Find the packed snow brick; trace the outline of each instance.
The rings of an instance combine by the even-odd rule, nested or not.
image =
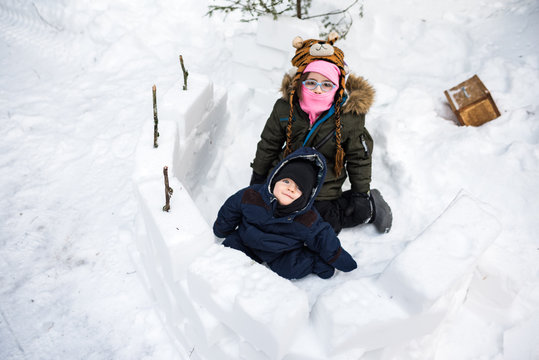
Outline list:
[[[509,330],[505,331],[503,338],[504,360],[530,360],[539,359],[539,343],[538,339],[539,329],[539,313],[537,313],[528,319],[523,321]]]
[[[159,119],[171,119],[177,122],[180,137],[185,138],[195,129],[208,111],[212,108],[214,100],[214,87],[212,82],[204,75],[190,73],[188,79],[188,91],[182,90],[182,86],[179,82],[165,92],[158,103],[158,111]]]
[[[441,319],[442,315],[438,313],[410,314],[399,301],[390,296],[386,291],[378,286],[374,280],[368,279],[351,280],[321,295],[313,307],[313,322],[319,338],[326,342],[326,350],[328,354],[339,354],[362,350],[367,351],[397,344],[428,333],[438,324]]]
[[[437,300],[449,292],[455,292],[459,289],[455,287],[465,277],[471,278],[474,268],[479,257],[496,238],[500,231],[500,225],[497,219],[482,209],[476,201],[466,195],[459,195],[449,206],[440,217],[413,241],[393,260],[380,276],[379,283],[392,296],[402,302],[411,312],[419,313],[428,309]]]
[[[191,74],[188,79],[188,85],[189,91],[183,91],[182,86],[178,83],[168,88],[156,87],[158,127],[159,136],[157,140],[158,148],[153,148],[154,124],[153,118],[144,125],[137,148],[136,158],[137,160],[133,178],[138,182],[150,178],[162,178],[162,167],[167,165],[170,169],[175,158],[179,157],[178,150],[178,142],[184,141],[187,137],[212,111],[216,104],[221,104],[221,98],[225,96],[214,90],[213,85],[207,77],[196,74]],[[217,93],[218,101],[214,100]]]
[[[207,347],[211,347],[222,338],[230,335],[231,331],[221,322],[217,319],[198,303],[192,301],[187,286],[187,280],[183,280],[176,283],[172,290],[177,301],[180,309],[188,321],[190,329],[190,335],[194,344],[206,344]]]
[[[239,345],[239,359],[244,360],[269,360],[269,358],[265,353],[254,348],[250,343],[245,341],[241,341]]]
[[[210,246],[213,242],[213,237],[210,227],[203,218],[193,201],[181,183],[174,178],[170,178],[170,186],[175,190],[171,199],[171,210],[165,213],[162,209],[165,201],[163,180],[152,180],[141,183],[137,186],[141,211],[147,231],[148,239],[151,243],[151,247],[155,253],[156,266],[162,267],[164,276],[168,277],[168,281],[172,282],[183,278],[187,267],[192,260]]]
[[[207,172],[214,160],[217,149],[215,143],[217,138],[221,137],[222,129],[226,125],[227,115],[227,109],[226,105],[227,99],[226,92],[221,88],[214,89],[210,82],[207,88],[208,94],[204,93],[200,93],[200,97],[209,97],[202,100],[198,98],[185,113],[178,117],[178,131],[175,138],[175,143],[173,157],[173,169],[172,174],[180,180],[187,188],[192,193],[194,193],[199,182],[199,174]]]
[[[239,35],[233,38],[233,52],[232,54],[234,62],[249,67],[255,66],[259,69],[269,71],[277,69],[281,69],[287,65],[288,60],[288,54],[280,50],[270,47],[264,46],[260,46],[252,36],[243,35]],[[261,71],[257,71],[260,75]]]
[[[231,331],[219,338],[217,342],[211,345],[199,341],[199,340],[193,332],[194,330],[189,322],[188,322],[184,328],[185,335],[190,343],[189,347],[185,347],[192,350],[189,356],[189,359],[207,360],[212,360],[216,359],[223,360],[239,360],[239,343],[241,340],[235,333]]]
[[[317,335],[314,328],[311,323],[307,328],[303,329],[288,352],[282,360],[328,360],[329,357],[326,354],[326,348],[324,342],[326,341],[321,341]]]
[[[292,41],[296,36],[300,36],[304,39],[318,38],[320,32],[316,22],[284,16],[280,16],[278,22],[271,16],[263,16],[258,19],[258,25],[256,37],[256,40],[258,44],[283,51],[289,60],[295,50],[292,46]]]
[[[306,293],[296,287],[289,281],[280,277],[264,266],[253,261],[242,253],[232,249],[225,248],[220,245],[214,245],[204,254],[195,259],[188,270],[188,286],[193,299],[201,304],[214,316],[222,321],[256,349],[265,353],[269,359],[281,359],[300,332],[307,324],[309,316],[309,307]]]
[[[440,323],[453,303],[452,299],[462,296],[462,287],[467,286],[478,258],[497,236],[500,230],[497,220],[480,208],[476,201],[465,195],[460,195],[448,208],[429,228],[422,233],[399,254],[377,280],[364,279],[349,281],[322,295],[315,304],[313,311],[313,321],[320,338],[327,339],[327,349],[329,353],[344,353],[356,348],[370,350],[398,344],[431,333]],[[478,232],[483,236],[477,237]]]

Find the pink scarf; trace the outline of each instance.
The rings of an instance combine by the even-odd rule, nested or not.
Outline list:
[[[332,105],[334,101],[334,96],[338,89],[338,85],[332,90],[325,93],[318,94],[308,89],[302,84],[301,92],[300,107],[309,115],[310,125],[312,126],[320,114],[329,109]]]

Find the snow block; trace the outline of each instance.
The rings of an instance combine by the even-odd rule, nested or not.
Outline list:
[[[193,337],[193,333],[194,329],[192,328],[190,323],[186,324],[184,331],[187,337],[193,343],[192,352],[189,359],[194,358],[205,360],[212,360],[216,359],[229,360],[235,360],[239,359],[238,343],[241,341],[232,331],[226,336],[221,337],[218,342],[210,346],[204,342],[200,342],[196,337]]]
[[[501,231],[501,227],[497,219],[482,209],[476,201],[466,195],[458,195],[441,216],[413,241],[392,261],[379,278],[379,285],[386,289],[388,293],[406,304],[407,308],[416,313],[427,310],[438,299],[444,295],[457,284],[465,276],[472,276],[474,268],[479,257],[497,237]]]
[[[175,139],[173,162],[173,172],[174,176],[181,180],[188,190],[192,193],[196,192],[197,181],[202,173],[206,173],[210,168],[213,162],[215,155],[218,150],[215,144],[217,138],[226,124],[227,116],[227,110],[226,106],[227,100],[226,92],[221,89],[217,89],[211,93],[210,101],[206,104],[205,112],[199,114],[198,110],[194,113],[186,113],[182,118],[185,122],[189,121],[191,123],[182,130],[181,123],[178,129]],[[182,131],[190,131],[186,136]]]
[[[241,341],[237,335],[230,330],[223,332],[216,342],[211,344],[207,343],[198,337],[196,329],[191,322],[187,322],[184,329],[186,336],[191,342],[194,350],[200,359],[211,360],[215,359],[232,360],[237,360],[239,357],[239,348],[238,343]]]
[[[251,88],[260,89],[279,89],[285,70],[261,71],[256,67],[251,67],[236,63],[231,66],[231,73],[235,80],[242,84],[245,84]]]
[[[214,316],[219,319],[258,350],[262,351],[271,359],[281,359],[298,335],[300,329],[306,326],[309,316],[309,306],[306,293],[296,287],[289,281],[280,277],[264,266],[253,261],[241,252],[214,244],[205,254],[198,257],[190,266],[188,272],[188,282],[189,290],[193,299],[201,304]]]
[[[249,343],[244,341],[242,341],[239,345],[239,359],[244,360],[269,360],[268,356],[263,352],[256,349]]]
[[[327,339],[327,350],[330,354],[347,352],[357,348],[367,351],[399,344],[433,332],[451,309],[461,300],[472,277],[475,265],[479,257],[498,235],[500,227],[496,219],[480,208],[476,202],[466,195],[459,195],[436,221],[422,233],[397,256],[377,280],[365,279],[349,281],[319,297],[313,308],[313,320],[316,331],[321,339]],[[484,234],[479,238],[470,238],[470,234]]]
[[[506,331],[505,331],[503,340],[504,360],[530,360],[539,359],[539,343],[538,339],[539,329],[539,313],[529,319]]]
[[[404,308],[400,302],[387,293],[374,281],[370,279],[350,280],[334,289],[322,295],[317,301],[313,309],[313,322],[320,339],[326,339],[327,353],[332,354],[361,350],[367,351],[399,343],[419,336],[429,332],[441,321],[443,315],[437,312],[421,314],[411,314]]]
[[[186,280],[183,280],[176,283],[172,289],[174,296],[177,300],[178,307],[181,312],[186,318],[190,328],[190,337],[193,341],[194,344],[206,344],[207,347],[210,347],[217,343],[220,339],[231,334],[231,331],[222,323],[212,315],[203,307],[199,304],[191,300]]]
[[[233,52],[232,54],[234,62],[252,68],[256,67],[258,71],[263,70],[269,71],[275,69],[280,69],[284,68],[288,60],[288,51],[284,51],[270,47],[258,44],[256,40],[252,36],[246,35],[238,35],[233,38]],[[292,40],[289,40],[290,46]]]
[[[171,208],[169,212],[161,210],[165,203],[164,184],[163,180],[158,181],[152,180],[141,183],[137,188],[141,210],[147,230],[148,238],[156,253],[155,266],[160,265],[163,269],[163,276],[168,277],[171,283],[184,278],[187,267],[195,257],[213,244],[213,237],[212,230],[203,218],[198,209],[182,184],[175,178],[170,178],[169,183],[174,190],[170,203]]]
[[[292,41],[296,36],[300,36],[304,39],[319,38],[319,30],[318,26],[315,22],[286,16],[281,16],[275,21],[272,16],[263,16],[258,19],[257,37],[256,38],[258,44],[284,51],[291,60],[291,55],[294,55],[295,49],[292,45]]]
[[[327,360],[331,358],[326,354],[324,341],[321,341],[314,330],[314,328],[310,323],[310,326],[303,329],[288,352],[282,360]],[[355,358],[359,359],[360,355]]]
[[[214,97],[214,88],[213,84],[206,76],[198,74],[189,74],[187,91],[183,91],[183,84],[178,83],[167,91],[158,102],[158,106],[159,122],[161,119],[174,120],[177,122],[179,135],[183,138],[187,137],[199,124],[209,110],[213,107]]]

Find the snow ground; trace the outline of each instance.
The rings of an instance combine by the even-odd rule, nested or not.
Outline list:
[[[216,84],[227,89],[230,125],[219,145],[221,152],[210,174],[191,181],[200,183],[194,198],[209,223],[226,196],[247,183],[257,138],[276,95],[281,74],[288,69],[288,62],[275,74],[265,74],[253,85],[249,69],[239,65],[238,53],[252,40],[257,26],[202,17],[207,3],[180,1],[95,2],[37,1],[30,4],[9,0],[0,5],[1,103],[0,274],[2,285],[0,301],[0,359],[29,358],[187,358],[191,349],[178,353],[155,315],[154,305],[142,288],[126,249],[133,244],[137,205],[131,181],[136,147],[141,128],[151,117],[151,84],[165,89],[177,82],[180,75],[177,56],[182,53],[191,72],[210,76]],[[536,321],[539,308],[538,176],[539,136],[537,121],[539,9],[535,1],[457,1],[449,5],[442,2],[410,1],[396,4],[383,1],[365,4],[365,17],[356,23],[347,40],[339,42],[353,71],[367,77],[378,91],[377,102],[368,117],[368,126],[376,141],[373,187],[380,188],[396,214],[394,230],[381,237],[367,227],[343,232],[342,240],[361,265],[354,277],[378,275],[405,246],[432,223],[462,189],[489,208],[502,226],[501,234],[480,259],[466,304],[442,326],[435,351],[414,343],[384,358],[420,358],[435,352],[437,359],[468,358],[501,359],[504,355],[504,332],[514,327],[531,328],[525,320]],[[456,127],[442,91],[477,73],[486,84],[503,114],[500,118],[479,128]],[[295,283],[314,297],[334,285],[311,278]]]

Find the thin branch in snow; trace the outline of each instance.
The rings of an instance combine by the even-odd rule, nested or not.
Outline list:
[[[173,193],[173,189],[169,186],[168,172],[168,168],[166,165],[163,169],[164,178],[165,190],[165,197],[166,203],[163,207],[163,211],[167,211],[167,213],[170,209],[170,197],[171,197]]]
[[[153,147],[156,148],[158,147],[157,138],[159,137],[158,126],[157,106],[156,99],[156,87],[155,83],[152,87],[153,103],[154,127],[154,138]]]
[[[332,15],[336,15],[345,13],[357,3],[358,3],[359,0],[355,0],[353,3],[346,8],[338,11],[335,11],[327,13],[309,16],[308,16],[301,18],[305,20],[319,17],[329,16]]]
[[[185,68],[182,55],[180,55],[179,58],[182,70],[183,76],[184,81],[183,90],[187,90],[187,78],[189,74],[187,70]]]

